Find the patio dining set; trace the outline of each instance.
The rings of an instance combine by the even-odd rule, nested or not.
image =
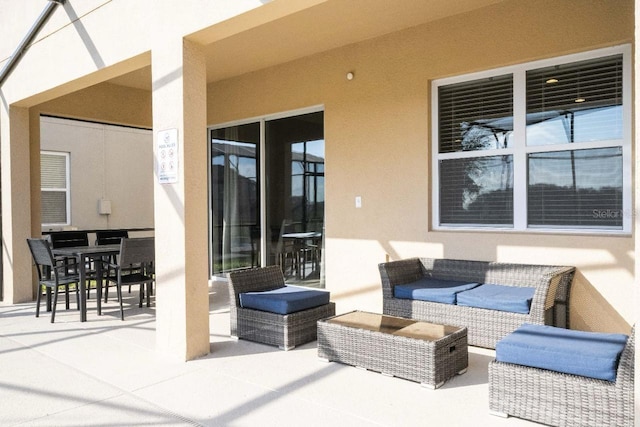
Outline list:
[[[384,306],[383,314],[357,311],[338,314],[328,291],[287,285],[279,265],[228,272],[231,336],[274,346],[287,350],[317,339],[318,356],[321,360],[339,362],[415,382],[432,389],[440,388],[447,380],[468,371],[468,345],[495,349],[495,359],[489,365],[489,413],[503,417],[512,416],[554,426],[634,426],[634,370],[635,326],[629,335],[580,331],[554,325],[556,302],[567,309],[569,291],[575,268],[453,260],[411,259],[380,264]],[[475,289],[473,294],[459,298],[460,294]],[[392,311],[396,307],[406,306],[404,311]],[[525,314],[522,304],[523,298],[528,307]],[[454,299],[443,304],[442,298]],[[394,304],[393,299],[405,300]]]
[[[108,301],[108,293],[111,282],[115,285],[120,308],[120,317],[124,321],[124,312],[122,286],[128,286],[130,293],[132,285],[140,285],[139,304],[141,308],[146,294],[146,304],[149,308],[155,278],[153,266],[155,258],[154,237],[129,238],[127,230],[97,230],[95,244],[90,244],[87,231],[67,231],[53,232],[42,238],[26,239],[38,274],[39,289],[36,294],[36,317],[39,317],[43,287],[46,293],[46,309],[51,312],[50,322],[54,323],[59,290],[62,286],[64,290],[66,310],[70,307],[69,297],[71,292],[75,293],[77,305],[82,323],[87,320],[87,303],[93,283],[95,288],[98,315],[102,315],[102,300],[104,287],[104,303]]]

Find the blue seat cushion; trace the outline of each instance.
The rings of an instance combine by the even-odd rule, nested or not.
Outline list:
[[[529,314],[531,303],[536,289],[532,287],[525,287],[509,286],[489,284],[483,284],[475,288],[458,294],[457,301],[458,305],[512,312],[518,313]]]
[[[451,304],[456,304],[456,295],[460,292],[471,289],[479,285],[479,283],[466,281],[448,280],[424,277],[415,282],[394,286],[394,296],[397,298],[418,300],[436,302]]]
[[[518,329],[501,340],[496,345],[496,361],[505,362],[610,381],[615,381],[619,360],[628,338],[627,335],[621,334],[588,332],[572,330],[542,325],[523,324]]]
[[[330,299],[330,294],[328,291],[304,288],[293,286],[286,286],[275,289],[266,291],[241,293],[239,295],[241,307],[248,308],[280,314],[284,315],[328,304]]]

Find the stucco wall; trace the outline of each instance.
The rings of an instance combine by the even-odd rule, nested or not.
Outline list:
[[[220,2],[197,0],[183,0],[178,7],[175,2],[166,0],[80,0],[76,1],[70,0],[58,8],[38,34],[27,55],[23,55],[18,66],[13,70],[11,80],[3,86],[3,97],[11,103],[23,106],[29,106],[47,101],[150,64],[150,50],[172,39],[180,40],[184,36],[268,3],[268,0],[239,0]],[[7,11],[0,19],[0,64],[4,64],[45,7],[45,1],[28,0],[16,8],[11,0],[0,0],[0,10]]]
[[[46,117],[41,117],[41,150],[64,152],[70,153],[71,208],[71,226],[82,229],[153,228],[153,158],[152,133],[148,130]],[[111,201],[111,215],[98,214],[98,202],[101,198]]]
[[[601,236],[548,234],[432,231],[430,227],[430,83],[434,79],[625,43],[633,42],[634,19],[633,0],[538,0],[527,2],[512,0],[462,14],[212,84],[207,87],[207,123],[211,125],[321,105],[325,108],[326,168],[326,279],[340,312],[355,308],[380,311],[381,299],[377,263],[414,255],[574,265],[578,268],[571,301],[571,322],[574,329],[626,331],[636,316],[634,275],[635,251],[633,236]],[[150,50],[162,45],[165,37],[172,40],[244,10],[259,6],[260,1],[227,2],[229,9],[217,9],[216,3],[188,0],[183,11],[204,6],[198,18],[175,12],[174,5],[161,1],[155,9],[150,2],[93,1],[68,3],[64,21],[99,7],[99,13],[73,23],[72,31],[50,32],[62,19],[58,16],[43,31],[48,40],[33,47],[3,89],[3,106],[30,106],[32,164],[39,153],[39,130],[34,129],[33,118],[42,113],[148,127],[152,123],[151,92],[105,84],[91,85],[151,63]],[[149,33],[139,32],[139,17],[146,16],[153,27]],[[354,196],[362,196],[362,209],[354,207]],[[46,67],[48,73],[31,76],[31,71]],[[346,72],[355,71],[355,79],[347,81]],[[17,25],[6,32],[22,34]],[[166,81],[154,75],[156,87]],[[39,213],[37,205],[31,210],[34,217]],[[28,21],[26,13],[15,21]],[[207,230],[190,230],[203,236]],[[117,22],[115,26],[105,26],[103,22]],[[164,34],[156,39],[144,35]],[[283,31],[275,24],[271,31]],[[242,44],[235,50],[242,56]],[[32,2],[34,11],[42,6]]]
[[[326,149],[326,270],[327,286],[341,311],[357,308],[380,311],[382,306],[377,264],[386,260],[417,256],[444,257],[570,265],[578,267],[571,300],[571,326],[576,329],[626,332],[635,317],[634,294],[634,241],[632,236],[604,236],[476,232],[447,232],[430,230],[430,83],[432,79],[631,42],[634,28],[632,0],[611,2],[567,0],[560,2],[539,1],[527,2],[511,1],[338,49],[279,66],[208,85],[208,121],[209,125],[324,104]],[[354,196],[362,196],[362,209],[355,209]],[[344,77],[349,70],[356,74],[350,82]]]

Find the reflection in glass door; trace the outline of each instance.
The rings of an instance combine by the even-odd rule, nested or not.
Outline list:
[[[266,222],[271,232],[269,264],[280,264],[289,283],[298,283],[310,286],[324,287],[323,261],[322,263],[324,228],[324,134],[323,111],[268,121],[265,124],[266,203]]]
[[[211,130],[211,194],[210,198],[211,212],[211,251],[212,273],[217,274],[236,269],[259,266],[260,222],[259,197],[259,157],[260,123],[252,123],[243,125]]]
[[[211,131],[211,255],[212,275],[238,269],[277,264],[281,266],[287,282],[320,287],[324,287],[323,261],[324,237],[324,138],[323,111],[215,129]],[[260,153],[263,140],[264,153]]]

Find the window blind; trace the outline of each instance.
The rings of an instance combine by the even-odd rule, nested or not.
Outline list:
[[[47,154],[43,153],[41,156],[41,188],[47,188],[66,189],[67,177],[67,173],[66,166],[67,158],[65,155],[53,154]]]
[[[596,106],[622,105],[622,55],[613,56],[586,61],[577,62],[527,71],[527,111],[533,113],[542,111],[576,109],[576,101],[581,99],[580,108],[592,108]]]
[[[513,159],[511,155],[442,160],[439,165],[441,186],[440,193],[440,220],[441,224],[459,225],[480,224],[489,225],[513,225]]]
[[[42,224],[67,224],[67,218],[66,193],[59,191],[42,191],[41,196]]]
[[[576,150],[528,154],[528,225],[533,226],[566,226],[616,228],[622,227],[623,216],[622,149],[618,147],[608,148]]]
[[[622,46],[500,68],[488,79],[489,71],[433,81],[435,119],[433,140],[434,185],[439,194],[434,203],[434,227],[512,227],[517,230],[540,229],[568,231],[581,230],[630,232],[632,221],[630,185],[632,160],[630,153],[631,115],[628,106],[631,101],[631,46]]]
[[[527,71],[526,83],[527,105],[527,145],[536,145],[580,142],[618,139],[622,138],[623,68],[622,54],[586,61],[582,61]]]
[[[512,74],[499,76],[443,86],[438,87],[439,143],[439,153],[445,153],[508,147],[508,141],[513,129],[513,81]]]
[[[41,153],[41,220],[42,224],[68,224],[67,211],[68,213],[67,198],[67,181],[68,171],[67,169],[68,157],[67,153],[53,154],[55,153]]]

